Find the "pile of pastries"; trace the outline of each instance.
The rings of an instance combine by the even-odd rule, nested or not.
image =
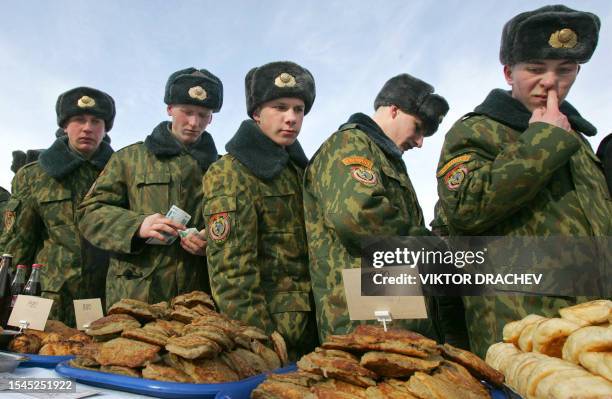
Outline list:
[[[47,320],[44,331],[28,329],[24,330],[24,333],[16,336],[9,342],[7,350],[14,352],[28,354],[35,354],[53,356],[59,356],[78,355],[84,347],[93,341],[89,336],[78,330],[69,327],[59,321],[53,320]]]
[[[69,363],[74,367],[169,382],[194,383],[213,383],[232,382],[278,368],[287,363],[287,353],[284,339],[276,333],[269,337],[262,330],[231,319],[217,312],[210,296],[200,290],[172,298],[170,305],[164,302],[151,305],[134,299],[123,299],[110,307],[107,316],[92,322],[85,333],[96,341]]]
[[[252,392],[251,399],[308,398],[334,398],[345,399],[364,398],[375,399],[379,398],[426,399],[470,399],[491,398],[489,392],[478,380],[486,380],[497,386],[502,386],[504,379],[503,375],[489,366],[481,359],[470,352],[448,345],[438,345],[435,341],[408,330],[392,329],[386,331],[380,326],[360,325],[351,334],[330,336],[328,340],[313,352],[302,357],[297,363],[298,371],[286,374],[272,374]]]
[[[503,330],[503,342],[492,345],[488,350],[486,357],[486,363],[504,374],[508,385],[525,398],[530,399],[551,398],[612,398],[612,327],[609,323],[612,319],[612,300],[597,300],[560,309],[558,318],[549,318],[531,314],[520,320],[507,323]]]

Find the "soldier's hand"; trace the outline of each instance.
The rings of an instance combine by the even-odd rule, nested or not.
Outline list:
[[[179,235],[177,230],[183,230],[187,228],[183,225],[178,223],[158,213],[150,215],[145,218],[140,227],[137,235],[141,238],[146,239],[151,238],[155,238],[165,242],[165,238],[160,232],[164,232],[175,236]]]
[[[194,255],[205,256],[205,252],[207,244],[206,237],[206,231],[205,229],[197,233],[191,233],[186,236],[181,238],[181,246],[188,252]]]
[[[567,131],[571,131],[571,126],[566,116],[559,110],[558,97],[556,90],[549,90],[548,93],[546,107],[535,108],[528,123],[543,122],[562,128]]]

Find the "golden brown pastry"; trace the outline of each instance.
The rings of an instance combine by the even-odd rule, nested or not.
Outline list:
[[[366,389],[337,379],[329,379],[316,384],[310,389],[318,399],[367,399],[366,393]]]
[[[154,380],[171,382],[192,383],[194,382],[192,378],[182,371],[172,367],[157,363],[149,363],[142,371],[142,377],[145,378]]]
[[[595,326],[587,326],[573,332],[567,339],[562,350],[562,358],[578,365],[580,353],[588,352],[612,352],[612,329]]]
[[[108,315],[119,314],[124,314],[129,315],[139,320],[147,321],[155,319],[158,314],[157,308],[152,311],[151,307],[148,303],[134,299],[125,298],[114,304],[108,309]]]
[[[114,334],[120,334],[122,331],[140,327],[141,325],[136,319],[129,315],[125,314],[113,314],[101,318],[92,322],[86,332],[87,335],[92,336],[102,336]]]
[[[140,370],[133,368],[121,366],[113,365],[109,365],[105,366],[101,366],[99,371],[109,373],[122,375],[131,377],[140,378],[141,376]]]
[[[168,341],[168,336],[156,331],[149,329],[137,328],[123,331],[121,335],[122,337],[136,340],[160,346],[162,347],[166,345]]]
[[[612,352],[587,352],[579,354],[579,361],[581,365],[592,373],[607,379],[607,380],[612,381]]]
[[[215,304],[211,297],[206,293],[202,291],[195,291],[188,293],[174,297],[171,301],[171,306],[174,307],[177,305],[181,305],[190,308],[194,307],[199,304],[203,305],[213,310],[215,309]]]
[[[502,385],[504,381],[504,375],[491,367],[483,360],[476,355],[470,352],[453,346],[449,344],[445,344],[441,346],[441,351],[443,356],[463,366],[473,375],[477,378],[486,380],[498,386]]]
[[[577,324],[565,319],[559,318],[552,318],[547,320],[537,323],[532,338],[534,352],[538,352],[553,357],[561,358],[563,345],[570,334],[581,327]]]
[[[54,342],[43,345],[39,351],[39,355],[56,356],[63,356],[76,355],[79,351],[83,344],[77,342],[63,341],[61,342]]]
[[[30,334],[22,334],[17,336],[10,341],[8,346],[8,350],[12,352],[22,353],[37,354],[40,349],[42,345],[42,341],[38,336]]]
[[[507,343],[512,343],[518,345],[518,341],[521,334],[524,328],[528,325],[544,319],[544,317],[539,315],[534,314],[530,314],[520,320],[511,322],[506,324],[503,329],[503,341]]]
[[[214,341],[199,335],[190,334],[185,336],[169,338],[165,348],[169,352],[174,353],[186,359],[207,358],[211,358],[222,352],[222,348]]]
[[[408,377],[416,371],[420,371],[429,372],[440,365],[440,361],[433,361],[404,355],[374,351],[365,353],[361,358],[360,364],[364,367],[383,377]]]
[[[560,309],[559,312],[562,317],[581,326],[594,325],[608,323],[612,316],[612,301],[608,300],[596,300]]]
[[[334,378],[356,385],[366,388],[369,386],[377,385],[375,381],[378,377],[376,373],[360,365],[358,361],[341,357],[334,357],[324,356],[320,353],[315,352],[311,352],[300,359],[297,363],[300,370],[316,373],[330,378]]]
[[[123,366],[132,368],[144,366],[145,362],[150,361],[156,358],[160,348],[159,346],[124,338],[117,338],[103,344],[99,352],[96,356],[96,360],[102,365],[112,365]]]

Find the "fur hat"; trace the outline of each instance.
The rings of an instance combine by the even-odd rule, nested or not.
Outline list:
[[[255,110],[261,104],[278,98],[287,97],[293,97],[303,99],[305,106],[304,114],[308,114],[312,106],[316,95],[314,78],[308,70],[295,63],[287,61],[279,61],[270,63],[251,69],[247,74],[245,78],[245,89],[247,109],[248,116],[252,117]]]
[[[68,120],[72,117],[77,115],[88,114],[101,118],[105,121],[105,127],[106,133],[112,129],[116,111],[115,108],[115,103],[112,97],[106,93],[96,89],[87,87],[76,87],[59,95],[56,104],[57,125],[63,128]]]
[[[395,105],[403,111],[407,113],[420,118],[424,125],[425,131],[424,136],[430,136],[435,133],[439,125],[449,109],[449,105],[443,97],[434,93],[434,89],[431,85],[408,74],[400,74],[388,80],[378,94],[375,100],[374,105],[375,110],[382,106],[386,106]]]
[[[597,45],[600,26],[600,20],[595,14],[574,10],[562,5],[552,5],[519,14],[506,23],[503,29],[500,50],[500,60],[503,65],[513,65],[520,62],[541,59],[566,59],[573,60],[579,63],[585,63],[590,59]]]
[[[167,105],[174,104],[187,104],[196,105],[208,108],[215,112],[219,112],[222,106],[223,100],[223,85],[220,79],[205,69],[189,68],[177,71],[170,75],[166,84],[165,90],[164,101]]]
[[[43,150],[32,149],[25,152],[18,150],[12,152],[13,161],[10,169],[15,173],[22,167],[27,164],[38,160],[39,156]]]

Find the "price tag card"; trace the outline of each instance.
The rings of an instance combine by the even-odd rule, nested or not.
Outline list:
[[[358,268],[342,270],[344,289],[347,302],[349,315],[351,320],[376,320],[375,311],[389,311],[391,315],[392,319],[423,319],[427,318],[427,311],[424,296],[361,296],[361,269]]]
[[[92,322],[101,318],[104,316],[102,308],[101,299],[99,298],[95,298],[91,299],[73,300],[74,305],[76,322],[77,329],[82,330],[86,330],[88,325]]]
[[[27,321],[28,323],[27,328],[42,331],[44,330],[53,302],[53,300],[45,298],[25,295],[18,295],[12,312],[9,318],[8,325],[16,327],[20,327],[20,321]]]

